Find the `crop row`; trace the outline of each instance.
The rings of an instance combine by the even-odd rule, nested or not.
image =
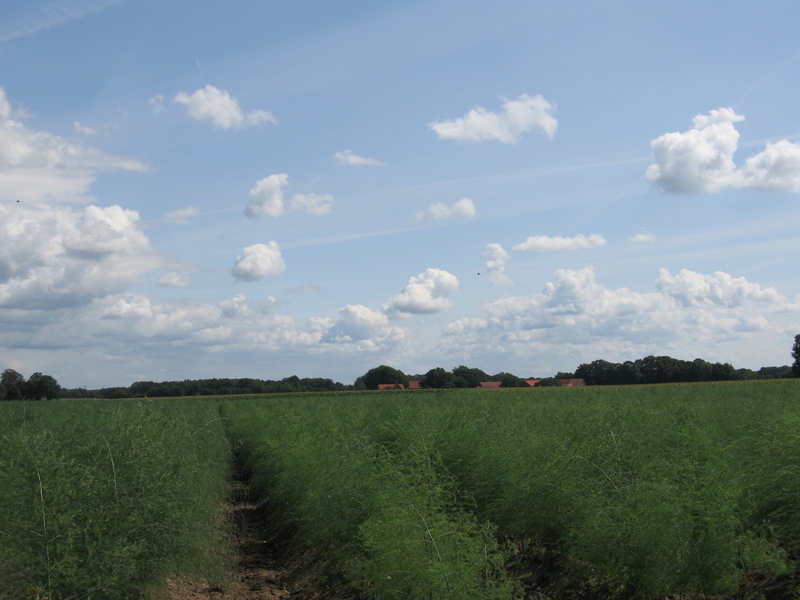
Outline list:
[[[295,527],[306,544],[323,549],[340,563],[357,586],[378,598],[516,598],[523,591],[561,597],[655,598],[686,593],[723,595],[745,590],[752,580],[792,588],[800,544],[800,419],[797,382],[750,383],[566,390],[451,391],[233,400],[222,403],[235,444],[253,472],[256,484],[286,527]]]
[[[5,402],[0,417],[0,598],[42,597],[54,600],[122,598],[134,598],[165,583],[166,579],[192,575],[203,578],[227,576],[232,554],[224,542],[225,526],[218,503],[225,498],[230,462],[230,450],[216,404],[204,401],[163,403],[151,402],[75,402],[51,403]]]

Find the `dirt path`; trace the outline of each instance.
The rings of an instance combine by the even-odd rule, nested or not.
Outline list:
[[[264,532],[268,530],[266,513],[257,505],[246,500],[237,500],[231,504],[230,509],[235,531],[238,535],[236,545],[238,556],[237,574],[235,579],[224,587],[204,585],[180,585],[170,584],[170,600],[284,600],[292,598],[298,599],[304,596],[293,595],[285,587],[284,580],[290,579],[293,570],[290,558],[281,552],[280,545],[274,540],[264,540]]]

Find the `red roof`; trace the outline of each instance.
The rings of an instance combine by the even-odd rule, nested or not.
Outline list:
[[[501,382],[481,382],[478,384],[478,388],[497,388],[501,387]]]
[[[407,389],[421,389],[420,382],[416,380],[409,380],[408,384]]]
[[[538,379],[531,379],[529,380],[523,380],[525,384],[529,387],[534,387],[542,380]]]
[[[403,385],[401,384],[395,383],[392,383],[388,384],[378,384],[378,390],[387,390],[404,389]]]
[[[579,386],[586,386],[584,379],[580,378],[574,378],[572,379],[560,379],[562,386],[570,387]]]

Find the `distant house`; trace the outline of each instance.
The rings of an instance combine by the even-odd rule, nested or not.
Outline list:
[[[387,390],[404,390],[421,389],[420,382],[415,380],[410,380],[407,386],[402,385],[404,384],[396,383],[378,384],[378,391]]]
[[[563,387],[569,387],[584,386],[586,385],[584,379],[580,378],[574,378],[570,379],[559,379]]]
[[[482,389],[491,388],[497,388],[501,387],[501,382],[479,382],[477,387]]]
[[[381,391],[384,390],[401,390],[405,389],[403,385],[398,383],[390,383],[388,384],[379,384],[377,389]]]
[[[531,379],[529,380],[523,380],[523,384],[525,384],[520,387],[526,387],[524,386],[530,387],[534,387],[542,380],[538,379]]]

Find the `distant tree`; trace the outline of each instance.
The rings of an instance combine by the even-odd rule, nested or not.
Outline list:
[[[51,376],[36,372],[22,385],[22,393],[25,398],[35,400],[40,400],[43,398],[51,400],[59,397],[61,388],[55,379]]]
[[[467,367],[462,365],[455,368],[452,372],[453,376],[455,377],[456,387],[472,388],[476,386],[481,382],[490,380],[490,376],[480,369]]]
[[[561,378],[553,377],[544,378],[539,381],[534,387],[561,387],[562,385]],[[572,380],[572,377],[568,378]]]
[[[437,367],[428,371],[423,377],[420,382],[421,387],[426,388],[451,388],[455,387],[455,376],[441,367]]]
[[[559,379],[571,379],[575,378],[575,376],[574,372],[558,372],[554,377],[554,378]]]
[[[381,365],[370,370],[362,376],[357,379],[355,383],[357,390],[361,384],[365,387],[360,389],[376,390],[379,384],[392,383],[396,383],[404,385],[408,384],[408,378],[403,372],[386,365]]]
[[[5,400],[23,399],[23,387],[25,380],[23,376],[13,369],[5,369],[0,377],[0,384],[2,384],[5,390],[3,397]]]
[[[500,381],[501,387],[505,388],[510,387],[520,387],[522,384],[522,379],[510,373],[501,372],[495,375],[493,378],[494,381]]]
[[[800,377],[800,333],[794,337],[794,343],[792,351],[792,356],[795,360],[792,366],[792,373],[794,377]]]

